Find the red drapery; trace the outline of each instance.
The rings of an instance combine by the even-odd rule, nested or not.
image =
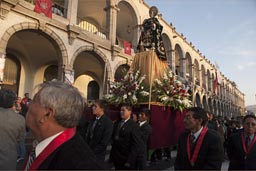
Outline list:
[[[124,53],[129,54],[127,55],[131,55],[131,45],[128,41],[124,41]]]
[[[156,105],[151,105],[151,121],[152,133],[149,139],[149,142],[148,147],[151,149],[166,147],[169,147],[178,143],[178,140],[180,135],[185,129],[184,123],[185,111],[181,112],[173,109],[169,107],[160,106]]]
[[[42,13],[46,16],[50,18],[52,18],[52,0],[36,0],[35,4],[34,11],[38,13]]]

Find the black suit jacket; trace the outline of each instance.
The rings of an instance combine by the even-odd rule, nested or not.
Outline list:
[[[188,137],[190,133],[188,132],[181,134],[179,141],[177,156],[174,167],[175,167],[175,170],[221,170],[221,168],[223,157],[223,146],[221,142],[221,139],[217,132],[213,130],[209,129],[208,130],[204,138],[196,161],[194,166],[191,165],[188,159],[187,152],[187,137]]]
[[[111,120],[105,115],[102,115],[98,122],[97,123],[93,131],[92,130],[93,125],[94,121],[91,123],[90,123],[87,136],[87,142],[93,151],[96,156],[97,159],[101,161],[104,161],[107,147],[111,139],[113,128],[113,124]]]
[[[96,160],[95,156],[88,146],[84,141],[79,134],[76,134],[76,135],[56,149],[56,150],[47,157],[39,167],[38,170],[97,170],[104,169]]]
[[[138,154],[144,153],[143,152],[143,143],[141,138],[141,134],[139,128],[139,127],[133,120],[129,119],[129,120],[125,122],[123,126],[119,129],[120,123],[120,121],[115,123],[114,127],[113,136],[113,142],[111,151],[110,156],[110,160],[114,162],[116,169],[120,169],[120,168],[124,169],[126,168],[122,166],[126,163],[127,163],[131,166],[130,167],[126,169],[135,169],[136,165],[136,161]]]
[[[143,143],[147,145],[148,139],[152,131],[152,129],[149,123],[147,122],[145,123],[141,126],[140,127],[142,141],[145,142]]]
[[[245,158],[245,154],[243,148],[241,137],[241,134],[243,134],[243,132],[238,132],[240,133],[233,134],[229,140],[228,139],[227,152],[229,159],[230,159],[229,170],[256,170],[256,144],[255,142],[251,150],[246,159]]]

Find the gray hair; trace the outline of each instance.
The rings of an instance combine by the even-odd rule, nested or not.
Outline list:
[[[38,85],[39,90],[34,97],[34,101],[38,102],[41,106],[46,108],[50,108],[55,111],[55,113],[54,117],[57,123],[62,126],[66,128],[70,128],[76,126],[77,126],[82,114],[84,107],[84,101],[81,95],[77,89],[71,85],[58,81],[51,81]]]

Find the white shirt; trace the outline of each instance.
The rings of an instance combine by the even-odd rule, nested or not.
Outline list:
[[[45,139],[39,143],[36,147],[35,152],[37,158],[39,155],[51,142],[53,140],[59,135],[64,131],[62,131],[52,136]]]
[[[97,119],[95,120],[98,120],[102,117],[100,116],[95,118]]]
[[[199,136],[203,128],[202,126],[200,129],[201,130],[199,130],[195,133],[194,134],[195,139],[194,140],[193,142],[195,142]]]
[[[140,127],[147,122],[146,120],[142,122],[139,122],[139,125]]]

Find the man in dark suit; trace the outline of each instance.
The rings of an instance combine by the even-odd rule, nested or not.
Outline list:
[[[184,122],[185,122],[185,126],[188,131],[187,131],[180,136],[177,155],[175,163],[175,170],[221,170],[221,168],[223,157],[223,148],[220,137],[217,132],[213,130],[206,127],[207,121],[207,117],[206,112],[201,108],[197,107],[193,107],[188,109]]]
[[[82,97],[78,90],[72,86],[62,82],[56,81],[51,81],[39,85],[39,90],[35,95],[31,103],[30,103],[28,112],[26,116],[26,123],[34,135],[38,143],[34,143],[33,149],[31,151],[28,160],[25,165],[25,170],[82,170],[103,169],[96,160],[95,156],[86,143],[82,139],[80,135],[76,131],[76,127],[80,119],[83,109],[84,102]]]
[[[230,160],[229,166],[229,170],[256,170],[256,141],[256,117],[253,115],[246,115],[243,120],[243,125],[244,131],[233,134],[229,140],[228,139],[227,152],[228,156]]]
[[[149,123],[150,113],[151,113],[149,109],[145,108],[143,108],[139,114],[139,126],[141,133],[141,138],[143,142],[144,149],[144,153],[141,154],[138,159],[138,169],[140,170],[144,170],[146,166],[147,156],[147,145],[149,137],[152,131],[152,129]]]
[[[143,153],[143,143],[142,141],[140,132],[139,127],[132,119],[130,119],[132,111],[132,110],[131,106],[127,105],[122,105],[120,114],[122,120],[115,123],[114,127],[113,136],[113,142],[111,151],[110,156],[110,160],[113,161],[116,170],[129,170],[129,169],[133,170],[137,169],[136,163],[137,159],[137,156],[142,153]]]
[[[97,159],[102,162],[106,159],[105,158],[107,146],[109,143],[110,142],[113,129],[113,124],[111,120],[104,114],[105,112],[106,105],[104,101],[98,99],[92,107],[93,115],[97,116],[96,117],[94,121],[90,123],[87,133],[87,142],[93,151],[96,156]]]

